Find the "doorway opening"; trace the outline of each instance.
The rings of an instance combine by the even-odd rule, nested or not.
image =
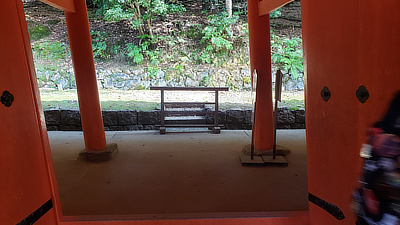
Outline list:
[[[172,218],[219,217],[223,214],[234,217],[247,217],[255,212],[264,215],[272,211],[307,211],[307,181],[304,131],[281,131],[277,134],[283,138],[280,140],[300,152],[292,152],[292,167],[287,169],[282,173],[282,168],[244,168],[240,165],[239,156],[242,148],[250,142],[251,133],[245,130],[225,131],[218,136],[207,133],[177,133],[161,136],[155,131],[141,131],[133,134],[128,131],[106,131],[107,142],[116,142],[121,150],[113,161],[101,163],[90,163],[77,160],[77,155],[84,147],[81,131],[71,132],[49,131],[54,162],[64,215],[71,216],[82,215],[130,215],[134,218]],[[111,85],[120,85],[126,74],[122,70]],[[238,104],[237,100],[226,94],[226,105]],[[57,89],[63,89],[63,79],[56,81]],[[109,99],[110,108],[117,104]],[[68,102],[77,103],[77,99],[65,100]],[[109,82],[105,79],[101,85],[105,85]],[[299,137],[288,140],[283,137]],[[163,76],[157,71],[154,76]],[[112,93],[105,90],[106,96]],[[147,100],[150,95],[144,95]],[[243,86],[247,81],[243,80]],[[132,90],[132,96],[136,93]],[[79,126],[75,125],[77,131]]]

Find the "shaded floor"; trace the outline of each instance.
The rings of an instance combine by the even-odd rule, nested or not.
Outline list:
[[[119,151],[114,159],[107,162],[93,163],[77,160],[78,153],[84,148],[82,132],[49,132],[49,136],[60,195],[64,215],[119,215],[124,214],[147,215],[156,215],[160,218],[169,214],[180,214],[190,218],[189,214],[226,213],[238,214],[242,213],[280,211],[308,211],[307,188],[307,175],[305,137],[305,130],[278,130],[278,144],[291,150],[290,154],[286,156],[289,166],[285,168],[279,167],[242,167],[239,158],[242,148],[250,143],[251,131],[224,131],[219,135],[203,132],[168,133],[162,136],[155,131],[125,132],[119,131],[106,133],[108,143],[118,143]]]

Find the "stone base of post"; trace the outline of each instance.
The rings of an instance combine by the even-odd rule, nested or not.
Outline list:
[[[91,162],[99,162],[108,161],[114,158],[115,155],[118,151],[118,147],[116,143],[110,143],[112,144],[108,144],[106,149],[102,150],[82,150],[79,154],[79,159]]]

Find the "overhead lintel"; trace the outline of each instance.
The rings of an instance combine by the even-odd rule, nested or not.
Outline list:
[[[75,4],[74,0],[40,0],[40,1],[56,8],[66,12],[75,13]]]

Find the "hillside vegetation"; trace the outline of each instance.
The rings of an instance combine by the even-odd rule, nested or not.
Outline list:
[[[224,83],[234,89],[249,88],[249,74],[248,31],[246,5],[244,1],[234,1],[232,18],[228,16],[222,4],[212,4],[208,7],[203,6],[200,1],[177,1],[159,6],[162,0],[151,0],[158,4],[152,5],[139,4],[139,10],[134,11],[136,1],[88,0],[88,9],[96,67],[100,70],[110,68],[117,69],[106,76],[132,70],[141,71],[149,76],[141,77],[141,81],[150,81],[162,78],[165,81],[175,81],[171,84],[190,86],[215,86]],[[37,1],[29,1],[25,3],[26,16],[31,36],[32,44],[40,82],[43,87],[51,87],[74,88],[68,39],[65,20],[63,12]],[[287,72],[287,79],[296,80],[302,76],[302,64],[300,14],[299,2],[294,2],[271,15],[274,69],[281,68]],[[239,71],[240,76],[218,82],[218,76],[234,76],[238,69],[246,72]],[[239,78],[243,80],[241,87],[231,81]],[[186,83],[187,77],[197,82]],[[141,89],[140,85],[136,85],[132,89]],[[127,2],[132,4],[122,4],[118,2]]]
[[[226,12],[225,1],[212,0],[208,1],[178,0],[171,1],[155,0],[148,1],[140,0],[87,0],[89,19],[91,31],[93,52],[95,59],[99,89],[142,90],[156,85],[163,86],[228,86],[232,90],[250,90],[250,81],[246,0],[233,1],[232,17]],[[39,86],[48,90],[76,89],[64,13],[36,0],[25,0],[24,4],[34,57]],[[303,84],[300,2],[296,0],[271,14],[271,37],[273,70],[282,69],[285,74],[284,84],[286,90],[302,90]]]

